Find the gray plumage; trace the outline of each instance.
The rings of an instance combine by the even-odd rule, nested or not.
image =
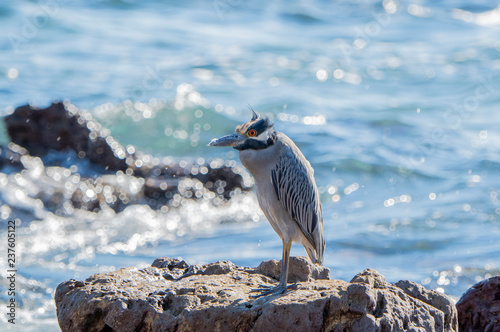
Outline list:
[[[219,139],[215,139],[208,145],[215,146],[232,146],[239,151],[239,156],[242,163],[254,177],[259,205],[273,228],[283,241],[283,252],[282,269],[279,286],[260,294],[281,293],[286,290],[287,284],[288,261],[292,242],[298,242],[303,244],[309,257],[313,263],[322,264],[324,256],[325,243],[323,235],[323,221],[319,193],[314,178],[314,170],[293,141],[284,134],[276,131],[268,119],[262,118],[255,113],[251,121],[237,127],[236,134],[229,135]]]
[[[319,195],[315,182],[313,169],[293,141],[284,134],[277,132],[277,139],[274,145],[264,150],[241,150],[239,156],[242,163],[254,177],[259,204],[269,222],[281,238],[286,241],[298,242],[303,244],[309,257],[312,262],[322,264],[325,244],[323,237],[323,223]]]
[[[310,164],[304,157],[295,145],[294,147],[287,147],[285,152],[280,154],[276,167],[271,173],[271,178],[275,192],[284,209],[289,213],[291,217],[298,225],[304,235],[314,250],[305,244],[305,248],[312,262],[322,264],[324,253],[323,222],[319,194],[313,175],[314,172]],[[292,152],[295,147],[296,151]]]

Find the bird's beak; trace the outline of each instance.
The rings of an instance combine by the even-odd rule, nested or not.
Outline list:
[[[217,146],[222,147],[229,146],[233,147],[243,142],[246,138],[246,137],[240,134],[237,133],[229,135],[219,138],[215,138],[207,145],[210,146]]]

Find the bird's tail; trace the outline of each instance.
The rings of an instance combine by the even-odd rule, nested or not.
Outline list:
[[[319,247],[315,249],[305,246],[305,249],[308,256],[312,262],[321,265],[323,265],[325,244],[324,239]]]
[[[319,226],[312,232],[313,234],[312,241],[309,241],[308,245],[303,244],[309,257],[312,262],[317,264],[322,265],[324,260],[325,242],[323,232],[323,226],[322,219],[319,219],[322,221],[316,225]]]

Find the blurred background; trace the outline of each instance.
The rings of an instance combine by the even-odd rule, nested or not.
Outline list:
[[[293,139],[313,165],[322,198],[326,244],[325,265],[331,269],[333,278],[349,281],[356,273],[374,267],[391,282],[408,278],[458,299],[472,284],[500,273],[500,139],[498,109],[500,102],[500,8],[498,2],[457,0],[431,1],[356,0],[348,1],[147,1],[20,0],[0,3],[0,116],[7,116],[24,103],[46,108],[54,100],[66,100],[93,116],[120,144],[157,157],[172,156],[176,161],[239,164],[236,151],[206,147],[211,138],[233,132],[236,125],[250,120],[249,106],[273,119],[276,128]],[[80,175],[96,176],[95,169],[87,162],[54,151],[21,172],[5,167],[0,170],[1,261],[0,314],[6,320],[7,286],[6,221],[17,218],[17,329],[25,331],[58,330],[53,295],[58,284],[71,278],[82,279],[128,266],[146,267],[160,256],[180,257],[193,264],[229,259],[238,265],[256,266],[263,260],[281,258],[281,241],[266,221],[252,192],[236,193],[230,201],[214,204],[212,198],[187,199],[160,211],[143,204],[131,204],[122,211],[69,209],[55,212],[35,196],[53,189],[47,183],[65,176],[78,187]],[[0,125],[0,142],[4,147],[9,141],[3,121]],[[302,247],[295,244],[291,255],[306,255]]]

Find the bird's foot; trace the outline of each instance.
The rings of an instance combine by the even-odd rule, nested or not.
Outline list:
[[[287,286],[285,285],[280,285],[272,287],[273,286],[268,286],[260,285],[261,287],[260,288],[252,289],[251,292],[260,292],[260,294],[252,295],[250,295],[250,298],[257,298],[265,296],[272,295],[283,294],[290,290],[295,289],[297,289],[297,283],[292,284]]]

